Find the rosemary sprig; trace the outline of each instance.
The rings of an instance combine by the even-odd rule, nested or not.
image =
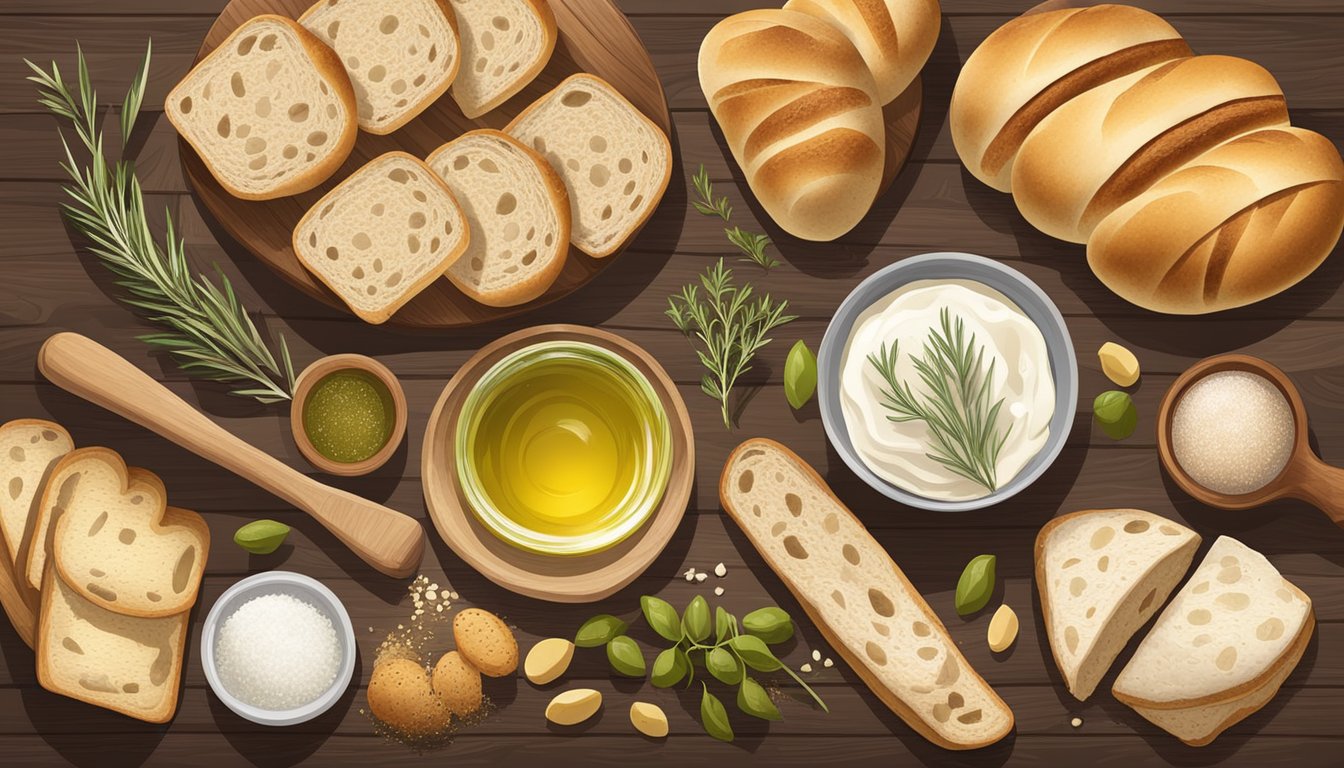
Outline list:
[[[90,157],[88,165],[80,167],[63,132],[59,132],[67,160],[61,164],[72,182],[64,188],[71,201],[61,205],[71,224],[90,242],[89,248],[117,278],[116,284],[126,292],[122,300],[167,330],[140,337],[144,342],[166,349],[188,375],[238,385],[231,393],[270,404],[291,399],[295,376],[284,336],[278,336],[279,364],[236,296],[229,280],[219,271],[218,283],[193,274],[170,214],[165,210],[166,232],[162,248],[156,243],[149,227],[141,188],[131,162],[124,158],[109,166],[104,150],[104,137],[98,126],[98,102],[81,48],[78,52],[78,96],[71,92],[54,61],[49,72],[26,60],[34,74],[26,79],[38,86],[39,102],[56,116],[68,119]],[[126,97],[120,117],[123,153],[143,102],[152,49],[151,45]]]
[[[996,468],[998,456],[1012,428],[1000,431],[997,422],[1003,399],[990,405],[990,387],[993,379],[995,362],[991,361],[987,372],[982,376],[984,347],[977,347],[974,334],[967,338],[963,320],[944,308],[940,314],[940,328],[931,332],[921,357],[913,359],[913,363],[928,394],[922,398],[916,396],[908,383],[897,379],[898,345],[882,345],[877,353],[868,355],[868,360],[888,386],[882,390],[883,406],[892,412],[887,418],[894,422],[922,421],[927,425],[932,445],[927,457],[956,473],[993,491],[997,488]]]
[[[751,284],[737,285],[721,258],[700,277],[700,285],[690,284],[669,299],[669,306],[665,313],[684,334],[700,343],[695,352],[707,372],[702,379],[701,390],[719,402],[725,428],[732,429],[728,397],[736,381],[751,368],[750,363],[756,353],[770,342],[769,332],[795,319],[794,315],[786,315],[787,301],[776,302],[767,294],[756,298]]]
[[[746,232],[737,226],[723,229],[728,240],[744,254],[742,261],[750,260],[767,270],[777,267],[780,262],[764,250],[772,241],[765,235]],[[702,163],[693,178],[693,184],[699,199],[693,202],[694,207],[703,215],[720,217],[725,223],[730,223],[733,210],[726,196],[716,196],[707,172]]]

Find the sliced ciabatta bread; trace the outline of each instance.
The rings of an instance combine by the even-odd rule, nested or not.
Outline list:
[[[1188,581],[1163,612],[1151,632],[1146,636],[1112,687],[1116,698],[1191,746],[1206,745],[1227,728],[1251,714],[1268,702],[1300,659],[1315,626],[1311,599],[1288,580],[1261,554],[1226,536],[1219,537]]]
[[[445,93],[457,75],[461,61],[455,15],[447,0],[401,0],[393,5],[381,0],[320,0],[299,18],[301,24],[337,52],[353,85],[357,101],[359,128],[374,134],[389,134],[399,129]]]
[[[1080,700],[1087,700],[1127,642],[1164,604],[1187,571],[1201,540],[1196,532],[1158,515],[1135,509],[1085,510],[1055,518],[1043,527],[1035,542],[1035,565],[1037,586],[1052,654],[1070,692]]]
[[[261,15],[246,22],[184,77],[166,98],[165,111],[172,124],[190,144],[219,183],[235,197],[252,200],[268,200],[307,191],[327,180],[344,162],[352,150],[358,131],[355,93],[337,54],[295,21],[278,16]]]
[[[448,184],[465,210],[472,236],[465,254],[445,272],[450,281],[471,298],[489,306],[514,306],[542,295],[561,273],[569,250],[570,203],[563,181],[541,156],[502,132],[487,129],[470,132],[436,150],[426,162]]]
[[[550,59],[558,38],[558,27],[547,0],[452,0],[461,42],[463,64],[451,90],[451,95],[467,118],[475,118],[486,114],[522,90],[543,70]]]
[[[608,83],[592,74],[575,74],[523,111],[505,131],[546,158],[562,177],[569,193],[571,212],[571,241],[577,248],[596,258],[606,257],[620,250],[639,231],[661,200],[670,180],[672,159],[670,142],[664,132]]]
[[[435,280],[466,251],[470,236],[467,220],[448,186],[422,161],[404,152],[389,152],[369,162],[335,187],[309,210],[294,229],[293,247],[301,263],[342,299],[363,321],[381,324]]]
[[[727,459],[718,490],[725,509],[796,598],[824,636],[885,704],[925,738],[948,749],[972,749],[995,743],[1013,729],[1013,712],[967,662],[933,611],[886,552],[813,469],[782,445],[763,438],[743,442]]]
[[[0,535],[4,539],[5,553],[12,565],[21,568],[26,561],[27,546],[45,481],[56,461],[74,448],[73,442],[66,429],[52,422],[36,419],[17,419],[0,426],[0,484]]]

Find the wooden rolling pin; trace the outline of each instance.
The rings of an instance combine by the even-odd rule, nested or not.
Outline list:
[[[80,334],[65,332],[50,336],[39,352],[38,367],[46,378],[64,389],[144,427],[259,486],[312,516],[361,558],[382,573],[395,577],[409,577],[418,567],[423,554],[424,534],[421,524],[413,518],[344,491],[328,487],[295,470],[225,430],[115,352]]]

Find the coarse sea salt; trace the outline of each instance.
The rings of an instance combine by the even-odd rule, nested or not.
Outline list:
[[[235,610],[222,624],[217,636],[214,652],[216,670],[226,690],[245,704],[271,711],[280,711],[298,708],[313,702],[331,687],[341,666],[342,650],[336,631],[330,619],[307,601],[285,594],[269,594],[250,599]]]

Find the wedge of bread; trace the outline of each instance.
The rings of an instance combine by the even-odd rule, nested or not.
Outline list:
[[[974,749],[997,742],[1013,729],[1014,719],[1011,710],[965,660],[939,619],[886,552],[812,468],[780,444],[764,439],[751,439],[738,446],[727,460],[720,482],[719,494],[725,509],[796,598],[830,644],[884,703],[921,735],[945,749]]]
[[[1196,532],[1158,515],[1134,509],[1085,510],[1056,518],[1041,529],[1035,544],[1036,581],[1052,654],[1071,694],[1080,700],[1087,700],[1128,640],[1163,606],[1188,569],[1201,540]]]
[[[44,483],[57,460],[73,449],[73,442],[66,429],[52,422],[36,419],[18,419],[0,425],[0,486],[0,536],[4,540],[5,552],[12,566],[21,568],[26,561],[27,547]]]
[[[465,252],[470,238],[467,220],[449,188],[424,162],[404,152],[389,152],[369,162],[328,193],[309,210],[294,230],[293,247],[301,263],[342,299],[358,317],[372,324],[381,324],[435,280]]]
[[[637,234],[661,200],[670,180],[672,159],[670,142],[664,132],[609,84],[594,75],[576,73],[525,110],[505,130],[546,158],[562,177],[569,192],[571,208],[571,241],[576,247],[597,259],[618,252]]]
[[[1113,685],[1114,696],[1144,717],[1192,746],[1206,746],[1227,728],[1266,705],[1298,663],[1315,627],[1311,598],[1285,579],[1264,556],[1231,537],[1219,536],[1189,580],[1163,612],[1151,632],[1146,636]]]
[[[529,84],[545,67],[552,55],[558,38],[558,30],[554,16],[546,0],[452,0],[451,4],[456,16],[461,42],[463,64],[451,90],[452,96],[466,117],[475,118],[485,114],[502,104]]]
[[[375,134],[389,134],[399,129],[445,93],[457,75],[461,61],[455,15],[447,0],[401,0],[393,5],[379,0],[320,0],[300,17],[299,22],[338,54],[354,87],[360,129]]]
[[[561,273],[569,250],[570,210],[568,194],[562,180],[542,157],[506,134],[489,129],[470,132],[436,150],[426,162],[448,184],[465,210],[472,236],[465,254],[445,272],[450,281],[471,298],[489,306],[515,306],[542,295]]]
[[[170,121],[193,148],[221,186],[235,196],[250,200],[268,200],[308,191],[327,180],[343,164],[353,148],[358,131],[355,93],[338,56],[331,49],[292,19],[263,14],[247,21],[189,73],[168,95],[164,109]]]

